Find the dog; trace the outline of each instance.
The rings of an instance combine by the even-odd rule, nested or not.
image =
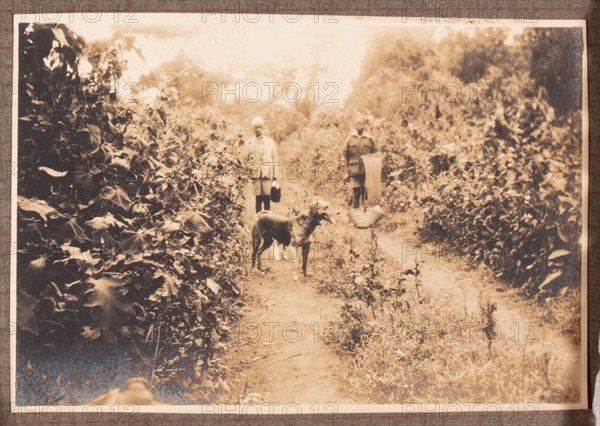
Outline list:
[[[252,269],[262,270],[261,263],[261,256],[275,241],[285,247],[290,246],[301,249],[301,269],[304,276],[309,276],[307,272],[307,263],[310,246],[312,241],[311,237],[316,228],[323,221],[335,223],[333,219],[329,216],[330,208],[329,204],[321,200],[316,200],[309,205],[308,210],[296,216],[286,217],[275,214],[267,210],[259,212],[252,226]]]
[[[274,259],[276,262],[282,260],[290,260],[289,248],[290,247],[274,241],[273,247],[274,255]],[[287,216],[296,216],[300,214],[301,210],[291,205],[288,209]],[[297,251],[300,249],[296,248],[296,256],[298,255]],[[281,254],[279,253],[281,248]],[[297,260],[297,256],[295,259]]]

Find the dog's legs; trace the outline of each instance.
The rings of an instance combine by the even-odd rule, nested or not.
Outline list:
[[[302,271],[304,276],[307,277],[309,276],[307,269],[308,256],[310,247],[310,243],[305,243],[301,246],[302,250]]]
[[[260,230],[255,225],[252,229],[252,250],[251,265],[251,269],[255,269],[257,262],[257,254],[260,247],[261,241],[262,239],[260,234]]]
[[[301,264],[300,255],[299,253],[300,247],[295,246],[291,246],[293,247],[293,253],[294,273],[293,277],[294,281],[297,281],[301,272]]]
[[[260,270],[262,270],[261,261],[261,259],[263,252],[269,249],[273,242],[273,239],[270,237],[264,237],[262,246],[259,248],[256,255],[257,267]]]
[[[281,259],[281,258],[284,260],[290,260],[289,250],[289,246],[282,244],[277,244],[277,248],[279,246],[281,246],[282,250],[280,251],[282,252],[281,256],[277,255],[279,254],[279,250],[277,250],[277,252],[275,255],[275,260],[277,261]]]
[[[274,246],[273,244],[274,250],[274,259],[275,261],[279,261],[281,260],[281,256],[279,250],[279,245],[280,245],[277,241]]]

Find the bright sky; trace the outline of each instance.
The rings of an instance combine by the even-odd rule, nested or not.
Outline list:
[[[133,52],[127,55],[128,69],[124,78],[128,81],[135,81],[141,75],[182,54],[199,64],[202,68],[212,72],[223,72],[244,84],[256,82],[265,89],[265,97],[269,88],[263,83],[277,80],[282,86],[289,82],[298,82],[302,87],[315,80],[322,89],[327,82],[334,82],[339,88],[338,96],[341,100],[349,93],[352,81],[358,77],[362,60],[367,50],[369,28],[349,20],[336,23],[316,23],[309,17],[294,23],[285,22],[281,17],[272,17],[276,21],[271,23],[266,15],[257,22],[235,22],[234,15],[228,15],[224,24],[218,16],[206,18],[207,22],[202,22],[202,16],[197,16],[196,22],[191,21],[189,16],[184,16],[184,26],[178,29],[185,34],[161,38],[151,34],[136,32],[136,25],[129,25],[127,30],[136,36],[136,44],[143,53],[145,61]],[[70,25],[89,41],[108,38],[118,26],[111,22],[104,25],[75,22]],[[162,19],[157,25],[173,24],[177,19]],[[153,25],[152,20],[140,17],[140,24]]]
[[[333,82],[339,90],[335,97],[341,102],[350,93],[353,81],[358,77],[371,38],[379,29],[393,27],[406,29],[408,25],[399,18],[370,18],[338,17],[328,18],[338,22],[325,22],[325,16],[303,16],[296,22],[295,16],[267,15],[138,14],[133,15],[105,13],[101,16],[75,14],[63,17],[62,21],[68,24],[77,32],[90,41],[110,38],[117,29],[136,36],[136,46],[142,50],[144,61],[134,52],[127,53],[128,69],[124,77],[124,81],[137,81],[139,76],[156,68],[162,63],[183,55],[210,72],[223,72],[239,81],[243,85],[253,82],[264,88],[263,99],[268,92],[265,82],[270,82],[277,78],[282,86],[291,81],[303,86],[316,81],[322,96],[328,93],[323,89],[327,83]],[[434,39],[442,38],[453,27],[435,25]],[[514,28],[513,33],[522,32],[521,28]]]

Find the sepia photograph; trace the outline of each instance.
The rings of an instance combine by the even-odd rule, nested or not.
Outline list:
[[[319,414],[375,412],[529,412],[588,408],[587,287],[588,124],[586,21],[455,20],[451,23],[417,18],[225,13],[14,15],[13,160],[11,290],[11,410],[39,407],[87,413],[120,412],[274,414]]]

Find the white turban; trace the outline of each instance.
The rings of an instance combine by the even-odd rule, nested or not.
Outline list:
[[[264,121],[261,116],[257,116],[252,119],[252,127],[254,128],[260,126],[264,126]]]

